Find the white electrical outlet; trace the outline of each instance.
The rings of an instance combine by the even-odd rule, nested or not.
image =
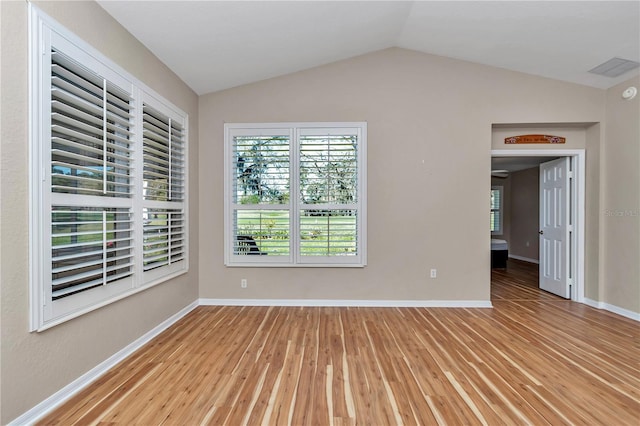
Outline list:
[[[247,288],[247,279],[241,279],[241,288]]]
[[[431,269],[430,272],[430,278],[436,278],[437,276],[437,269]]]

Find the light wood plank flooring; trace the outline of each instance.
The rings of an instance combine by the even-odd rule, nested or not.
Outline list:
[[[640,421],[640,344],[639,323],[535,290],[525,266],[510,263],[508,271],[493,272],[493,309],[349,308],[244,307],[199,307],[46,418],[40,424],[195,425],[332,425],[459,424],[516,425],[527,424],[638,425]]]

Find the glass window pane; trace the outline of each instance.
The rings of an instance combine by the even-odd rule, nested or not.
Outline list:
[[[234,213],[234,226],[236,238],[233,245],[235,255],[258,255],[281,256],[289,256],[290,252],[290,244],[289,227],[290,219],[288,210],[236,210]]]
[[[343,135],[337,136],[326,135],[324,136],[302,136],[300,140],[300,194],[301,202],[305,204],[335,203],[342,204],[353,203],[357,201],[357,135]]]
[[[357,210],[302,210],[300,216],[300,254],[304,256],[348,256],[357,254]]]
[[[289,200],[290,185],[289,180],[289,136],[235,136],[233,142],[234,155],[233,160],[233,168],[234,202],[240,204],[287,204]]]

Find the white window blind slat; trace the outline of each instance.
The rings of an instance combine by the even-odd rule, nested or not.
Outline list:
[[[57,300],[64,297],[79,293],[80,292],[94,288],[102,285],[102,278],[98,278],[93,280],[89,280],[71,287],[65,287],[61,289],[57,290],[53,290],[52,295],[52,300]],[[52,283],[54,288],[58,286],[65,284],[63,283]]]
[[[145,148],[145,152],[149,157],[154,158],[162,158],[167,156],[168,154],[168,150],[164,150],[156,149],[155,144],[147,143],[147,145]]]
[[[145,121],[143,124],[143,136],[150,139],[165,145],[168,144],[169,137],[170,135],[168,129],[168,123],[160,123],[164,128],[155,125],[148,122],[150,121]],[[151,119],[151,115],[146,115],[143,117],[147,120]],[[158,122],[158,120],[154,120]]]

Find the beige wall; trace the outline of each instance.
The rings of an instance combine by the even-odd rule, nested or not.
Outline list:
[[[632,101],[622,100],[621,93],[629,86],[640,88],[640,78],[636,77],[606,91],[606,125],[605,132],[603,184],[603,197],[601,209],[604,245],[604,266],[601,293],[603,297],[600,301],[640,313],[640,97],[636,96]]]
[[[401,49],[393,48],[301,72],[200,97],[200,119],[201,157],[209,167],[201,169],[200,213],[207,221],[201,228],[200,253],[208,261],[201,264],[200,297],[205,298],[344,299],[489,300],[489,235],[487,231],[490,158],[493,123],[548,123],[599,122],[604,119],[604,91]],[[368,195],[369,221],[369,265],[363,269],[310,269],[226,268],[223,263],[223,122],[315,121],[361,121],[369,122]],[[438,268],[438,279],[428,279],[428,268]],[[240,289],[240,278],[248,278],[248,289]]]
[[[510,177],[511,182],[510,195],[508,202],[510,206],[510,231],[509,254],[534,260],[538,260],[539,256],[539,237],[538,233],[539,227],[539,167],[532,168],[512,173]]]
[[[28,280],[28,90],[27,2],[1,2],[1,125],[0,217],[1,295],[1,423],[5,424],[25,412],[197,299],[198,263],[198,131],[197,96],[169,70],[94,2],[38,3],[42,9],[152,88],[189,114],[189,149],[191,172],[189,183],[192,196],[190,203],[190,243],[191,269],[188,274],[40,333],[29,333]]]

